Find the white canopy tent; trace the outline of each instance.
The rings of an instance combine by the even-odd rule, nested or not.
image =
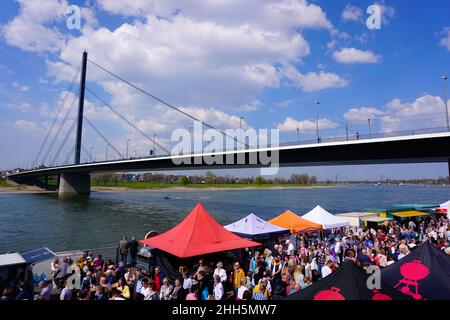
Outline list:
[[[441,209],[442,208],[448,209],[450,206],[450,200],[441,204],[440,205]]]
[[[308,220],[322,225],[324,229],[330,229],[340,227],[345,227],[349,226],[349,221],[342,218],[337,217],[333,215],[321,207],[316,205],[316,207],[301,217]]]
[[[0,257],[0,267],[12,266],[13,265],[26,264],[27,262],[20,253],[9,253],[7,254],[1,254]]]
[[[350,226],[356,228],[361,227],[364,223],[364,221],[368,221],[370,220],[364,218],[369,218],[378,217],[378,214],[373,212],[350,212],[346,213],[343,213],[337,214],[334,216],[342,219],[348,221]]]
[[[282,234],[289,233],[290,230],[276,226],[266,221],[251,213],[246,217],[228,225],[224,226],[224,228],[234,233],[244,237],[253,239],[267,237],[268,234]]]

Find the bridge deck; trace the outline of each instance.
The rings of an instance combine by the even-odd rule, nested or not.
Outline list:
[[[29,177],[35,177],[53,175],[69,172],[136,171],[187,170],[221,168],[253,168],[265,166],[258,155],[263,152],[279,153],[279,167],[308,166],[339,165],[374,164],[448,162],[450,158],[450,132],[443,132],[397,137],[389,137],[359,140],[327,142],[307,144],[296,144],[275,146],[266,148],[260,148],[224,151],[215,153],[202,153],[187,155],[167,155],[148,158],[126,159],[61,166],[37,169],[12,174],[7,177],[13,180]],[[203,160],[205,156],[227,156],[235,162],[219,164],[209,165]],[[176,165],[173,160],[186,160],[184,164]],[[256,154],[257,162],[252,164],[249,159]],[[244,162],[238,162],[238,157],[244,157]]]

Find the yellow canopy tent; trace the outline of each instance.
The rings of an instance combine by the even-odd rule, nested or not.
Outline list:
[[[417,211],[404,211],[402,212],[391,212],[390,214],[397,217],[402,218],[418,217],[423,216],[428,216],[429,214],[425,212]]]

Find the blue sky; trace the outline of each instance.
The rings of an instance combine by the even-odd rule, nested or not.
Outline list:
[[[368,132],[367,118],[371,119],[374,132],[386,132],[445,126],[442,75],[450,75],[450,1],[339,1],[274,0],[224,1],[200,0],[136,1],[93,0],[87,1],[47,0],[42,1],[3,1],[0,5],[0,125],[3,134],[0,138],[0,169],[28,165],[34,158],[81,58],[81,52],[86,49],[90,58],[158,96],[219,128],[236,128],[239,124],[239,117],[243,116],[247,127],[260,128],[280,128],[282,141],[297,140],[296,128],[300,128],[302,139],[313,139],[315,132],[315,101],[320,101],[321,136],[341,136],[345,134],[343,123],[348,122],[351,134]],[[162,143],[168,144],[171,132],[176,128],[190,126],[189,121],[115,81],[88,65],[88,85],[149,135],[156,134]],[[436,177],[448,175],[446,164],[404,165],[300,168],[281,169],[281,176],[296,172],[309,172],[323,178],[333,178],[336,174],[345,179],[377,178],[382,174],[386,177]],[[105,109],[94,97],[87,94],[87,116],[123,151],[129,138],[131,153],[146,154],[149,148],[147,143]],[[105,158],[106,145],[87,127],[84,137],[85,149],[92,148],[94,159]],[[69,30],[66,25],[68,5],[81,6],[81,30]],[[381,8],[381,30],[368,30],[366,8],[374,4]],[[257,174],[253,170],[233,171],[229,174],[242,175]],[[63,151],[59,161],[71,150],[71,139]],[[71,112],[67,127],[74,116]],[[59,144],[57,140],[53,153]]]

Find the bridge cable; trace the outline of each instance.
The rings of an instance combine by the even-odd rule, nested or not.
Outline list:
[[[51,151],[52,150],[54,145],[60,134],[62,129],[65,124],[66,123],[71,111],[72,111],[72,108],[76,101],[78,97],[78,95],[75,95],[73,99],[71,104],[67,110],[65,115],[51,143],[43,159],[42,160],[42,164],[44,164]]]
[[[85,89],[95,97],[108,108],[123,120],[134,129],[142,135],[149,141],[154,143],[158,146],[169,155],[171,152],[159,143],[158,143],[156,139],[150,137],[131,122],[101,98],[91,90],[87,87]]]
[[[75,85],[75,81],[78,77],[81,67],[81,65],[79,65],[75,74],[70,84],[68,90],[67,88],[66,93],[57,110],[57,112],[51,124],[45,137],[33,162],[33,163],[32,167],[36,166],[38,163],[39,158],[47,142],[56,123],[58,118],[61,113],[66,102],[68,97],[72,90],[74,85]]]
[[[69,160],[72,156],[75,150],[75,146],[73,146],[71,150],[68,154],[64,162],[64,164],[68,164]]]
[[[92,129],[94,129],[97,134],[116,152],[121,158],[123,158],[123,154],[102,134],[100,130],[96,128],[92,122],[85,116],[84,115],[84,119]]]
[[[81,145],[82,150],[86,153],[90,160],[91,156],[91,152],[82,144]]]
[[[70,136],[75,127],[75,126],[78,122],[78,118],[75,118],[69,130],[66,134],[66,135],[55,156],[54,156],[53,160],[50,164],[50,166],[53,166],[56,161],[59,157],[61,152]]]
[[[248,144],[239,140],[238,138],[230,136],[225,132],[221,130],[216,128],[209,124],[182,110],[155,96],[147,91],[128,81],[99,65],[92,60],[88,59],[88,61],[98,68],[109,74],[115,78],[121,81],[155,100],[167,106],[192,119],[201,123],[207,127],[220,133],[226,137],[233,139],[236,142],[244,145],[249,148]]]

